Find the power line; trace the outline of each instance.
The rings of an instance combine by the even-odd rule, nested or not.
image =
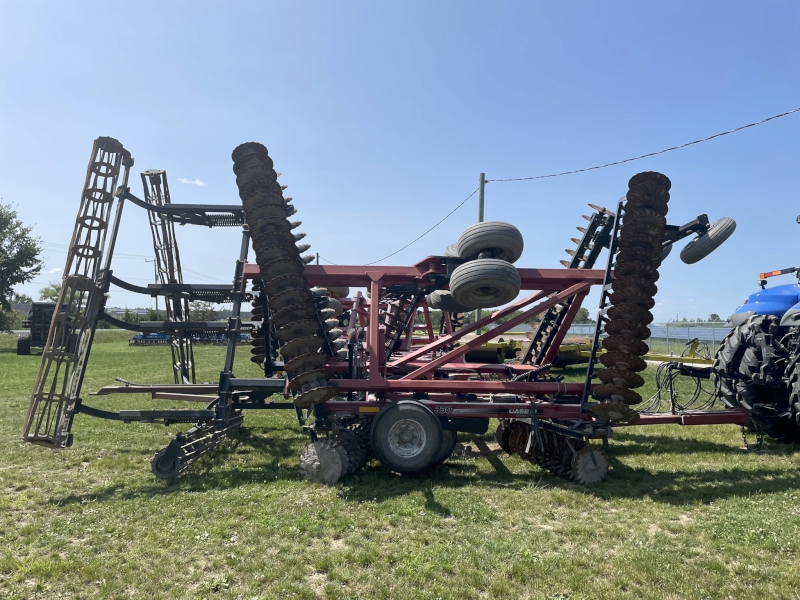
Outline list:
[[[635,161],[691,146],[730,134],[799,112],[800,107],[751,123],[726,131],[679,145],[634,157],[586,168],[544,175],[514,178],[496,179],[487,179],[486,182],[502,182],[525,181],[557,177],[600,169]],[[442,223],[471,198],[479,190],[477,189],[442,219],[424,233],[393,253],[371,263],[367,263],[367,266],[375,264],[393,256],[412,245]]]
[[[545,175],[515,178],[497,179],[487,179],[486,182],[504,182],[523,181],[557,177],[572,174],[595,170],[626,163],[680,149],[727,135],[771,121],[795,113],[800,112],[800,107],[776,115],[726,131],[686,143],[643,155],[587,168]]]
[[[46,247],[45,249],[50,251],[68,254],[70,246],[66,245],[47,242],[40,242]],[[116,258],[135,258],[139,259],[152,258],[152,257],[144,255],[121,253],[115,253],[113,257]],[[64,250],[58,249],[63,248]]]
[[[332,265],[336,265],[336,263],[332,262],[325,258],[321,256],[319,256],[319,259],[324,261]]]
[[[224,283],[218,280],[211,278],[204,274],[196,271],[194,271],[184,266],[182,266],[182,271],[186,271],[193,274],[203,278],[214,283],[218,283],[220,284]]]
[[[421,239],[446,220],[478,192],[479,188],[477,188],[458,205],[444,217],[430,228],[422,234],[401,248],[394,252],[378,260],[366,264],[366,266],[373,265],[397,254],[407,248]]]

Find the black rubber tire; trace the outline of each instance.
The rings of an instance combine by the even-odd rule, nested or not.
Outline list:
[[[442,442],[440,450],[432,465],[432,466],[436,466],[442,463],[448,459],[454,450],[457,442],[457,432],[443,428],[442,435]]]
[[[512,263],[519,259],[524,249],[524,243],[522,235],[518,229],[512,224],[500,221],[486,221],[467,228],[460,236],[457,244],[459,257],[470,260],[477,258],[480,253],[487,250],[492,250],[494,258],[500,259]]]
[[[334,286],[327,288],[331,295],[336,298],[349,298],[350,292],[350,288],[346,286]]]
[[[717,248],[731,236],[736,227],[736,223],[731,217],[724,217],[714,222],[710,225],[707,233],[697,237],[688,243],[680,253],[680,257],[683,262],[687,264],[693,264],[698,262],[707,256]]]
[[[151,460],[151,471],[158,479],[167,480],[172,479],[178,476],[181,467],[179,458],[176,458],[169,462],[165,462],[164,456],[167,451],[167,447],[155,454],[155,455]]]
[[[762,362],[761,349],[755,340],[757,334],[769,331],[771,325],[775,325],[781,320],[777,317],[755,315],[731,331],[723,340],[716,354],[713,369],[717,376],[718,396],[728,407],[744,407],[755,417],[750,429],[759,429],[772,438],[780,442],[789,443],[800,441],[800,424],[787,418],[779,420],[758,418],[757,413],[765,414],[787,412],[792,410],[790,394],[795,387],[795,380],[800,375],[788,374],[791,378],[788,386],[773,387],[757,383],[752,379],[759,373]]]
[[[450,289],[453,297],[456,302],[471,309],[498,307],[515,299],[521,290],[521,280],[517,269],[509,262],[499,259],[477,259],[458,266],[453,272],[450,279]]]
[[[438,456],[442,443],[442,428],[439,418],[428,408],[419,402],[409,400],[389,403],[383,407],[373,420],[371,431],[371,444],[374,455],[386,468],[404,475],[418,473],[430,467]],[[400,442],[398,429],[404,425],[413,428],[417,433],[417,440],[421,437],[418,433],[423,433],[424,437],[418,449],[406,448],[407,454],[403,454],[397,443]],[[402,440],[403,444],[408,445],[408,441]]]
[[[462,305],[455,301],[450,291],[444,290],[436,290],[426,297],[427,303],[430,308],[452,313],[463,313],[471,310],[470,308]]]
[[[753,383],[751,369],[757,369],[757,360],[750,345],[755,335],[769,325],[769,317],[759,316],[753,316],[743,323],[731,330],[721,343],[715,355],[713,370],[717,374],[719,397],[728,407],[738,407],[742,406],[750,410],[754,399],[761,395],[757,385]],[[746,353],[749,357],[742,363]]]
[[[455,258],[459,258],[458,247],[458,243],[454,244],[451,244],[447,246],[444,252],[445,257]]]
[[[26,356],[31,354],[31,334],[19,334],[17,341],[17,349],[16,351],[17,355],[26,355]]]
[[[660,257],[661,262],[663,262],[668,256],[671,252],[673,248],[673,244],[669,244],[665,246],[664,245],[661,252]]]

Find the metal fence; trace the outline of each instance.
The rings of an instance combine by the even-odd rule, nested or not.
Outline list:
[[[696,352],[707,351],[712,357],[720,343],[732,328],[723,322],[694,322],[690,323],[674,322],[650,324],[651,336],[647,342],[652,352],[679,356],[686,352],[693,341],[698,339],[699,343]],[[595,325],[572,325],[568,331],[568,336],[587,337],[594,335]]]

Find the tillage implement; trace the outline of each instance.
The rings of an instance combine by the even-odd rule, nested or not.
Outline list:
[[[658,424],[750,424],[751,407],[739,403],[722,410],[638,411],[651,323],[660,263],[677,240],[696,235],[681,254],[685,263],[697,262],[727,238],[704,215],[681,227],[666,224],[671,182],[661,173],[645,172],[630,178],[626,195],[609,210],[595,205],[561,269],[517,267],[524,245],[522,233],[508,222],[490,221],[470,226],[441,255],[429,256],[410,266],[314,265],[291,198],[285,196],[267,148],[258,143],[243,143],[232,152],[233,172],[241,203],[218,205],[172,204],[165,171],[142,172],[143,198],[138,198],[129,186],[132,155],[114,138],[98,138],[94,144],[57,304],[23,431],[25,441],[57,448],[72,445],[75,414],[128,422],[188,423],[192,426],[155,454],[151,462],[153,473],[162,480],[179,476],[208,451],[238,431],[247,410],[292,410],[311,441],[300,454],[300,471],[306,479],[331,485],[374,459],[398,474],[418,473],[445,461],[455,449],[458,432],[485,434],[492,418],[498,420],[496,439],[502,449],[584,485],[602,481],[608,472],[607,441],[616,426]],[[146,336],[157,336],[171,346],[172,384],[129,384],[104,387],[91,396],[150,393],[151,398],[202,403],[200,408],[108,411],[88,404],[80,392],[99,319]],[[241,228],[242,238],[230,286],[184,283],[174,224]],[[115,277],[110,265],[125,203],[147,210],[156,257],[157,281],[143,288]],[[569,383],[550,371],[556,353],[583,300],[595,284],[601,288],[600,308],[585,381]],[[107,314],[104,304],[112,286],[166,300],[166,320],[127,324]],[[226,353],[218,384],[196,383],[193,339],[226,339]],[[529,343],[513,361],[484,344],[539,316]],[[192,321],[189,302],[197,300],[232,304],[231,315],[224,321]],[[263,378],[237,378],[234,368],[237,340],[250,339],[250,359],[263,370]],[[464,313],[491,308],[488,315],[467,325]],[[594,267],[606,249],[605,268]],[[243,318],[244,303],[251,303],[248,321]]]

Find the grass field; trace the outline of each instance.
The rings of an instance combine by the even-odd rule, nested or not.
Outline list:
[[[739,430],[732,426],[695,427],[663,426],[618,431],[610,445],[611,470],[607,481],[589,489],[565,482],[520,459],[492,452],[486,457],[460,449],[457,455],[431,472],[415,477],[394,476],[374,462],[330,489],[301,480],[295,463],[305,441],[289,413],[249,414],[237,438],[201,460],[189,474],[169,483],[153,479],[148,462],[154,451],[164,446],[180,427],[115,423],[78,416],[74,425],[75,445],[57,452],[25,444],[18,437],[40,358],[15,356],[10,335],[0,340],[0,598],[228,598],[233,599],[270,598],[460,599],[497,598],[595,599],[612,598],[800,598],[800,455],[798,447],[766,443],[762,453],[744,451]],[[89,405],[121,409],[122,400],[86,396],[118,376],[135,382],[171,382],[167,347],[128,347],[125,333],[99,332],[83,391]],[[201,381],[216,381],[224,349],[201,346],[196,355]],[[460,435],[464,446],[496,448],[491,436]],[[142,408],[171,405],[142,396],[124,400]],[[255,375],[244,350],[238,375]]]

